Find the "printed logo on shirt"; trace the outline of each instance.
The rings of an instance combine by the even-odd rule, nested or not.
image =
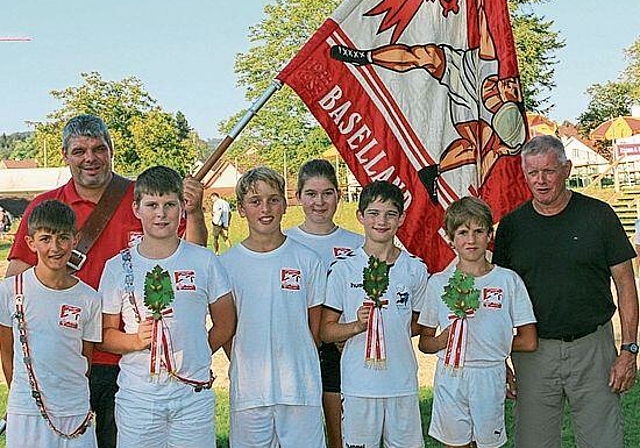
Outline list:
[[[183,271],[174,271],[174,278],[176,287],[176,291],[196,291],[196,286],[195,271],[191,270],[185,270]]]
[[[403,309],[407,309],[409,305],[409,292],[407,292],[405,287],[402,285],[400,285],[396,287],[397,292],[396,293],[396,304],[397,308]]]
[[[349,448],[366,448],[366,445],[364,444],[348,444],[347,442],[346,447]]]
[[[503,294],[503,290],[500,288],[491,287],[483,288],[482,294],[483,306],[484,307],[498,309],[502,308]]]
[[[136,231],[130,231],[128,234],[128,247],[130,248],[136,245],[142,240],[143,234],[142,232]]]
[[[60,309],[59,326],[74,329],[78,329],[80,316],[82,312],[82,308],[70,305],[63,304]]]
[[[334,257],[337,257],[348,254],[351,250],[351,248],[345,247],[333,247],[333,251]]]
[[[281,268],[281,289],[290,290],[300,290],[301,275],[301,271],[297,269],[287,268]]]

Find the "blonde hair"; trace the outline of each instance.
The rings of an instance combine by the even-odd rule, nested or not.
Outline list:
[[[254,190],[257,183],[261,181],[265,183],[278,191],[278,192],[286,201],[285,186],[285,182],[283,177],[273,169],[264,166],[260,166],[247,171],[238,181],[235,190],[238,202],[242,203],[245,197],[250,190]]]

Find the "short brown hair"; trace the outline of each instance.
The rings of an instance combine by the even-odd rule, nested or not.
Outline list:
[[[29,215],[27,222],[28,231],[28,235],[33,236],[39,230],[45,230],[55,234],[66,232],[74,234],[77,232],[76,216],[74,211],[66,204],[58,200],[46,200],[35,206]]]
[[[492,212],[489,206],[482,200],[476,197],[466,196],[452,203],[447,209],[444,216],[444,227],[447,235],[452,241],[456,230],[461,226],[474,223],[486,228],[491,232],[493,229],[493,221]]]

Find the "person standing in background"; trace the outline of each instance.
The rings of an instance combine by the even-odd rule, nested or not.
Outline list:
[[[229,249],[231,246],[228,233],[231,217],[230,206],[228,202],[220,197],[220,195],[215,191],[212,195],[213,202],[212,207],[212,223],[213,251],[217,256],[219,253],[219,238],[221,237]]]

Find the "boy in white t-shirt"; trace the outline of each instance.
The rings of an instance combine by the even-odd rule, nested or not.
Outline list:
[[[317,348],[320,313],[326,282],[326,271],[319,256],[309,248],[282,234],[280,221],[286,210],[285,188],[284,179],[274,170],[264,167],[258,167],[247,172],[240,178],[236,187],[239,215],[247,220],[249,236],[220,257],[232,283],[238,316],[237,330],[230,348],[230,447],[235,448],[265,448],[273,446],[284,448],[325,448],[322,420],[320,367]]]
[[[492,235],[492,215],[489,206],[478,198],[465,197],[450,205],[445,213],[444,228],[458,259],[455,265],[431,277],[427,289],[427,297],[418,322],[425,327],[420,338],[419,349],[426,353],[437,353],[439,358],[434,380],[434,402],[429,434],[449,447],[467,447],[492,448],[504,445],[507,441],[504,420],[504,407],[506,388],[506,373],[505,362],[511,351],[534,351],[537,347],[537,334],[532,306],[524,283],[515,272],[492,264],[486,259],[486,251]],[[447,286],[457,290],[476,291],[464,297],[445,292]],[[461,281],[460,272],[473,281],[473,287],[456,283]],[[461,309],[462,318],[451,309]],[[443,330],[436,336],[436,328]]]
[[[212,354],[232,337],[235,327],[235,312],[227,276],[214,254],[206,249],[180,239],[177,232],[184,205],[182,181],[178,173],[168,167],[156,166],[144,171],[135,182],[133,210],[143,226],[143,237],[139,244],[123,251],[106,263],[99,289],[103,293],[104,350],[123,355],[120,361],[115,413],[119,448],[158,447],[215,447],[215,396],[211,389],[213,378],[210,368]],[[207,331],[206,318],[211,317],[214,327]]]
[[[7,448],[92,448],[97,446],[92,412],[90,411],[88,375],[94,342],[101,342],[101,302],[99,294],[93,289],[68,273],[66,265],[77,242],[76,218],[72,209],[58,200],[50,200],[42,203],[33,209],[28,219],[28,234],[25,238],[29,248],[39,256],[36,266],[15,277],[6,278],[0,285],[0,344],[3,371],[10,390],[7,411]]]
[[[343,400],[343,440],[346,446],[379,447],[382,440],[385,446],[409,448],[424,447],[418,396],[417,363],[410,337],[421,333],[416,321],[424,299],[428,276],[427,268],[421,261],[394,245],[394,237],[405,218],[402,191],[396,186],[384,181],[376,181],[366,186],[361,193],[357,214],[358,219],[364,227],[365,241],[363,246],[337,259],[331,266],[327,281],[327,292],[322,314],[321,337],[324,342],[346,342],[341,357],[341,383]],[[388,265],[388,287],[383,297],[383,306],[374,313],[364,301],[368,298],[363,286],[363,269],[368,266],[371,255]],[[365,360],[365,350],[372,346],[383,347],[379,358]],[[375,338],[373,323],[381,325],[383,337]],[[377,368],[372,368],[368,363],[374,363]],[[375,314],[381,316],[382,324]]]

